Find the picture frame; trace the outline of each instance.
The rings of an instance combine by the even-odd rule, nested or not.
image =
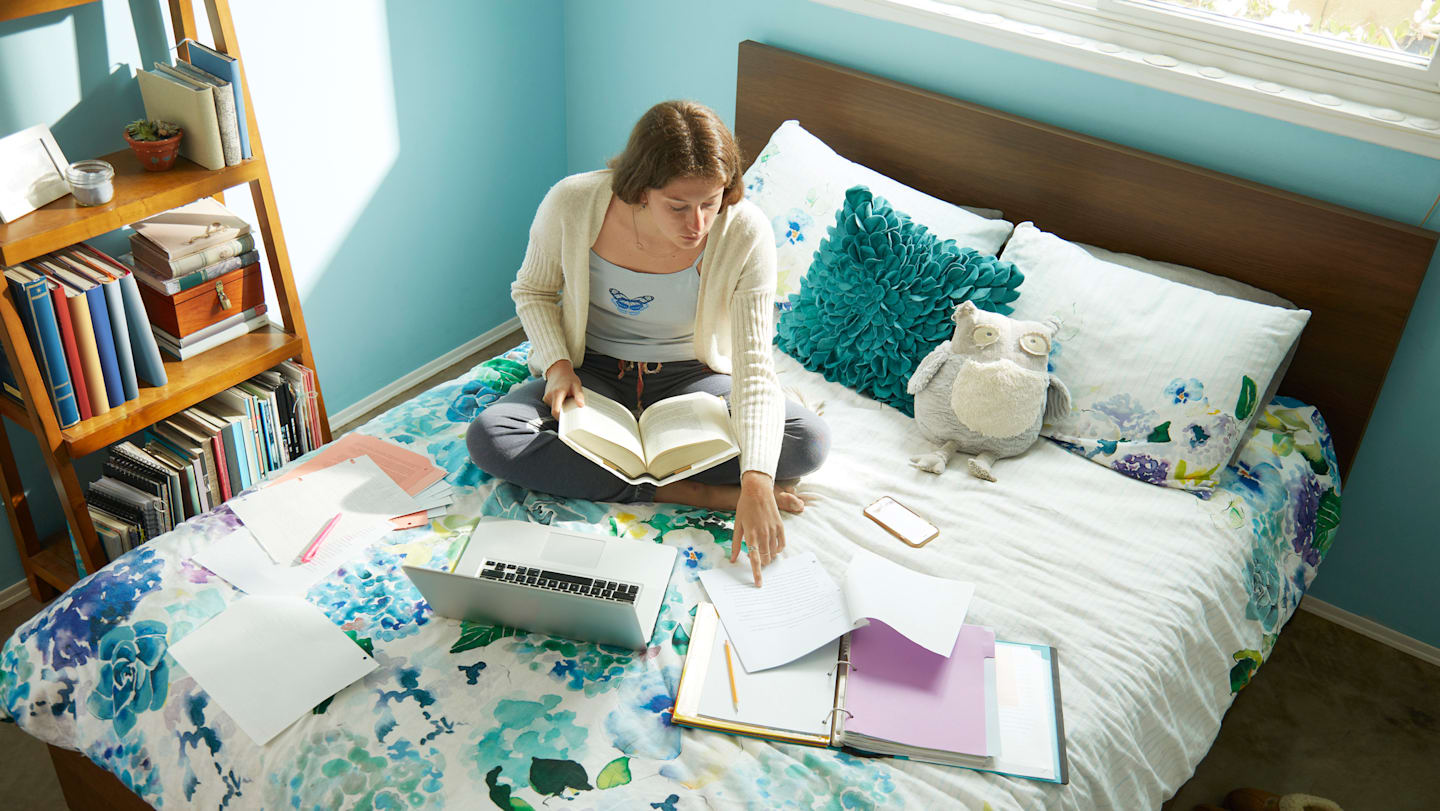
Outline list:
[[[71,192],[66,173],[69,165],[48,127],[44,125],[35,125],[0,139],[0,222],[9,223]]]

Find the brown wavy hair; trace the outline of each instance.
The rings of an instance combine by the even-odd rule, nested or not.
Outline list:
[[[631,205],[640,203],[645,190],[661,188],[676,178],[697,177],[716,180],[724,186],[721,202],[721,209],[741,201],[744,190],[740,151],[732,133],[710,108],[692,101],[672,100],[653,105],[636,123],[623,152],[609,161],[608,165],[613,171],[612,190],[621,201]]]

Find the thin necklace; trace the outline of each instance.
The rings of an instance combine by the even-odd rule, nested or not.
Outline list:
[[[656,258],[673,258],[681,252],[679,248],[668,254],[657,254],[646,249],[640,239],[636,211],[636,207],[632,205],[632,226],[635,236],[635,244],[638,249],[647,255]]]

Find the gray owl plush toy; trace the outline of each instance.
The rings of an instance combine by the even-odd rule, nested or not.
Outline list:
[[[924,437],[941,445],[937,450],[909,458],[912,465],[929,473],[942,474],[953,451],[975,454],[967,465],[972,476],[995,482],[990,468],[996,459],[1018,455],[1035,442],[1044,421],[1070,412],[1070,395],[1064,383],[1047,371],[1048,356],[1059,321],[1053,318],[1043,322],[1020,321],[995,313],[982,311],[969,301],[958,306],[952,316],[956,326],[952,339],[939,345],[923,359],[908,382],[907,391],[915,396],[914,417]]]

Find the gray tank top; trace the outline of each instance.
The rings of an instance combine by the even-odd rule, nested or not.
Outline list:
[[[696,359],[693,343],[698,302],[700,257],[689,267],[678,272],[661,274],[640,272],[621,267],[602,258],[592,250],[590,254],[590,290],[586,337],[586,348],[624,360],[661,362]]]

